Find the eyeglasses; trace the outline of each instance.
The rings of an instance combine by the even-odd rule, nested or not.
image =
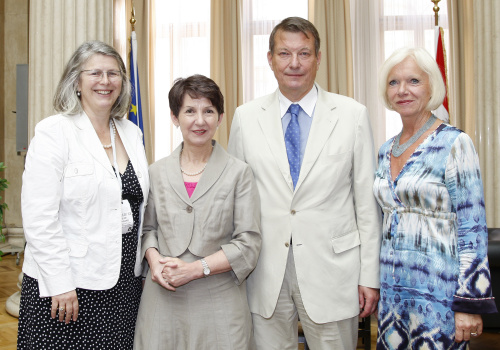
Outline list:
[[[120,71],[112,70],[108,71],[96,70],[98,69],[94,70],[82,70],[82,72],[85,72],[87,76],[91,79],[95,81],[100,81],[102,80],[104,75],[106,74],[108,80],[113,82],[116,81],[120,80],[122,77],[122,75]]]

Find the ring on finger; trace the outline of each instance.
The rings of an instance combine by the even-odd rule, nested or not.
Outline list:
[[[471,332],[470,335],[475,337],[479,335],[478,334],[477,332]]]
[[[65,311],[65,308],[61,307],[59,307],[58,310],[61,311]]]

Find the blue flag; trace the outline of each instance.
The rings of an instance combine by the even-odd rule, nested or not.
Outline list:
[[[129,120],[136,124],[141,130],[143,134],[143,144],[144,142],[144,132],[142,110],[141,104],[140,89],[138,73],[137,64],[137,42],[136,35],[135,31],[132,31],[131,36],[130,66],[130,71],[131,93],[132,97],[131,106],[129,113]]]

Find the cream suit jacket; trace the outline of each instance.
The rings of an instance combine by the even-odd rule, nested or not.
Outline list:
[[[261,199],[261,219],[263,242],[260,258],[254,272],[249,276],[247,285],[250,310],[268,319],[274,312],[284,276],[290,242],[292,238],[298,283],[305,308],[310,318],[317,323],[331,322],[353,317],[359,314],[358,285],[379,288],[379,252],[381,232],[381,221],[380,212],[372,192],[375,166],[375,155],[367,108],[349,98],[327,92],[318,87],[318,98],[297,185],[294,191],[288,163],[280,115],[278,91],[238,107],[232,123],[228,149],[230,153],[249,164],[253,171]]]
[[[102,290],[112,288],[118,280],[121,263],[122,233],[121,196],[120,187],[111,164],[89,119],[85,113],[73,116],[57,115],[46,118],[38,123],[27,154],[21,195],[23,226],[27,242],[23,267],[23,273],[38,280],[41,297],[53,296],[79,288]],[[115,119],[115,125],[140,183],[145,200],[140,208],[140,237],[144,209],[149,189],[148,167],[140,129],[127,119]],[[139,257],[140,245],[136,257],[135,273],[138,277],[142,271]]]
[[[150,168],[150,179],[151,183],[148,206],[145,216],[144,233],[142,245],[142,258],[148,248],[154,247],[164,256],[178,257],[187,250],[196,256],[203,257],[210,255],[222,249],[231,265],[233,275],[237,284],[241,284],[256,265],[261,245],[260,220],[260,204],[257,190],[251,169],[246,164],[231,156],[219,145],[213,141],[214,149],[201,178],[190,198],[188,195],[180,168],[179,158],[182,145],[177,148],[171,155],[156,162]]]

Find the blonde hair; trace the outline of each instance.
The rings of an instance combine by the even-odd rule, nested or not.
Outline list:
[[[423,48],[402,48],[393,52],[393,53],[384,63],[381,67],[379,73],[379,78],[378,82],[379,88],[379,94],[387,109],[393,110],[387,95],[388,77],[392,69],[397,65],[409,57],[413,59],[418,66],[427,74],[429,79],[430,93],[431,97],[426,107],[428,111],[436,110],[442,103],[446,94],[446,88],[439,68],[434,58]]]

